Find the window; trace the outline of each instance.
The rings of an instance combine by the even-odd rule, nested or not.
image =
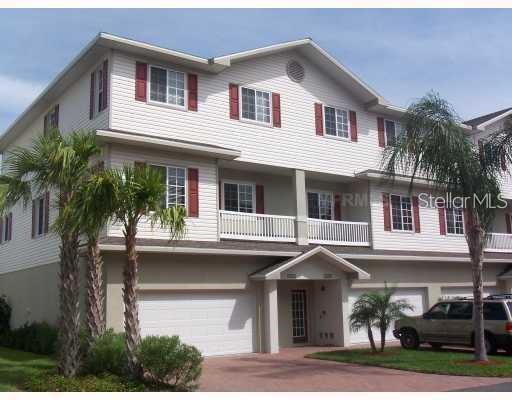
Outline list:
[[[2,229],[0,233],[2,240],[0,240],[0,244],[1,243],[3,239],[4,242],[10,241],[12,237],[12,213],[10,213],[1,219],[3,219]]]
[[[35,213],[34,217],[35,225],[35,230],[34,232],[36,237],[45,234],[45,220],[46,216],[45,203],[45,197],[41,196],[35,200]]]
[[[243,87],[241,88],[242,100],[242,119],[257,121],[265,123],[270,123],[270,111],[271,107],[270,102],[270,94],[271,93]]]
[[[308,217],[317,219],[330,220],[332,219],[332,208],[333,204],[332,197],[333,199],[332,193],[326,192],[308,192],[307,196],[308,202]]]
[[[43,134],[47,134],[53,129],[59,128],[58,127],[58,123],[59,105],[55,105],[44,117],[44,125]]]
[[[224,182],[224,209],[228,211],[242,212],[249,213],[253,213],[255,209],[254,202],[255,197],[254,195],[255,187],[253,184]]]
[[[395,142],[396,138],[400,135],[401,131],[401,127],[399,123],[395,121],[391,120],[385,120],[384,124],[385,130],[385,134],[386,144],[389,145],[393,145]]]
[[[343,109],[339,109],[327,106],[324,106],[325,130],[326,135],[334,136],[339,137],[348,138],[349,134],[349,124],[348,111]]]
[[[99,114],[103,109],[103,102],[104,96],[103,98],[103,93],[105,89],[103,83],[103,62],[97,69],[95,73],[96,78],[95,81],[96,88],[95,105],[95,111]]]
[[[428,319],[445,319],[450,308],[450,303],[439,303],[435,305],[424,315],[426,315]]]
[[[470,302],[457,302],[451,303],[447,317],[448,319],[463,320],[472,320],[472,314],[473,304]]]
[[[409,231],[413,231],[413,222],[412,211],[411,198],[409,197],[397,195],[391,195],[391,202],[392,224],[393,230]]]
[[[447,233],[452,234],[456,234],[463,235],[464,233],[463,209],[459,207],[454,208],[446,208],[446,225]]]
[[[483,308],[484,319],[487,320],[507,320],[508,318],[502,303],[500,302],[492,303],[494,302],[490,302],[488,303],[484,303]]]
[[[185,75],[184,73],[158,67],[151,66],[150,71],[150,100],[152,101],[184,107],[185,105]]]
[[[161,173],[162,182],[166,185],[167,190],[161,202],[161,206],[165,208],[180,207],[186,208],[186,168],[169,166],[165,166],[151,165],[151,168]]]

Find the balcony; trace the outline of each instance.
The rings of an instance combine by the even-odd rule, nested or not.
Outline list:
[[[484,251],[493,252],[512,252],[512,234],[502,233],[489,233],[486,246]]]
[[[295,217],[291,216],[245,213],[219,210],[220,238],[225,239],[248,240],[278,242],[296,242]],[[308,219],[308,238],[310,243],[333,245],[362,246],[370,246],[368,223],[360,222]]]

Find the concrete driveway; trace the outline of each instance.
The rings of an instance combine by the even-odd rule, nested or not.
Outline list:
[[[501,378],[482,378],[424,374],[381,368],[309,359],[305,359],[304,355],[319,351],[337,350],[334,348],[304,347],[284,349],[278,354],[273,355],[257,353],[239,356],[213,357],[205,359],[200,386],[200,391],[452,391],[483,387],[505,386],[512,380]]]

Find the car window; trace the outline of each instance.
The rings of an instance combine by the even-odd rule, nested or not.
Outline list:
[[[485,320],[507,320],[507,316],[504,308],[502,303],[484,303],[483,311]]]
[[[507,305],[510,313],[512,316],[512,302],[507,302]]]
[[[427,314],[430,318],[437,319],[441,319],[446,318],[446,316],[450,307],[450,303],[439,303],[435,305],[434,305]]]
[[[472,320],[472,314],[473,304],[469,302],[456,302],[451,304],[447,316],[448,319],[465,320]]]

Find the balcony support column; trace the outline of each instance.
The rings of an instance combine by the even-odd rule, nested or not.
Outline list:
[[[307,207],[307,198],[306,191],[305,172],[302,170],[294,170],[294,182],[296,205],[296,243],[299,245],[308,245],[308,230]]]

